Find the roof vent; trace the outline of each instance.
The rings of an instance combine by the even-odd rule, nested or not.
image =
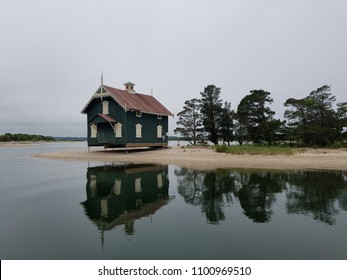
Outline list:
[[[135,83],[134,85],[132,82],[128,82],[124,84],[125,86],[125,90],[129,92],[130,93],[135,93],[134,87]]]

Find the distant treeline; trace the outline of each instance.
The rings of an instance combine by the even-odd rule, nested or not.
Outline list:
[[[87,141],[87,137],[55,137],[53,138],[57,141]]]
[[[189,142],[193,140],[193,138],[192,137],[176,136],[168,136],[168,140],[171,141],[189,141]],[[206,141],[206,142],[208,141],[208,137],[206,136],[201,136],[196,140],[199,141]]]
[[[48,136],[38,135],[32,134],[34,135],[28,134],[20,134],[22,133],[16,134],[7,133],[3,135],[0,135],[0,142],[22,141],[55,141],[54,137]]]

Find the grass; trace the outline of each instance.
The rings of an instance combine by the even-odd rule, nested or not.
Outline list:
[[[216,146],[216,152],[235,154],[241,155],[239,154],[261,155],[293,155],[294,153],[294,149],[290,147],[284,146],[276,146],[256,145],[252,145],[246,144],[248,145],[238,145],[232,146],[220,145]]]

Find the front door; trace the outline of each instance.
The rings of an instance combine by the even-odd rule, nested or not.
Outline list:
[[[114,142],[115,136],[114,138],[114,133],[113,129],[109,123],[98,123],[98,133],[97,135],[98,139],[98,143],[103,144],[113,144]]]

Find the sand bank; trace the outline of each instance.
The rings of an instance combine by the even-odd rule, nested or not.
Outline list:
[[[123,151],[105,151],[100,148],[92,148],[89,153],[87,149],[53,152],[33,156],[39,158],[67,160],[96,161],[107,163],[144,163],[169,164],[196,169],[205,170],[219,168],[245,168],[268,169],[305,169],[328,170],[347,170],[347,150],[343,149],[336,150],[324,149],[309,149],[305,151],[296,153],[290,156],[282,155],[269,156],[257,155],[234,155],[216,152],[210,148],[176,148],[140,151],[133,150],[126,153]]]

